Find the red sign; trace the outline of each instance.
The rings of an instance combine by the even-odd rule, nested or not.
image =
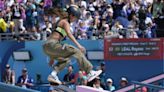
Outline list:
[[[151,59],[156,60],[161,60],[163,57],[163,39],[158,39],[160,38],[154,39],[146,39],[140,38],[142,39],[109,39],[111,40],[105,39],[104,42],[104,59],[107,60],[153,60]]]

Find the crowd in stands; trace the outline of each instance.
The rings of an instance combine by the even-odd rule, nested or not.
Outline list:
[[[113,0],[110,4],[109,2],[108,4],[106,0],[78,0],[74,3],[79,6],[81,10],[81,18],[75,23],[71,23],[71,28],[72,32],[77,39],[91,39],[96,40],[94,39],[113,38],[153,38],[157,37],[156,32],[157,34],[157,29],[158,25],[156,23],[156,19],[164,19],[164,1],[162,0]],[[14,37],[20,39],[25,40],[21,37],[18,38],[18,34],[22,34],[31,33],[33,34],[28,34],[32,41],[33,40],[46,40],[47,36],[52,32],[52,17],[47,17],[45,14],[45,10],[52,7],[57,6],[53,4],[59,0],[5,0],[1,0],[0,3],[0,33],[13,33]],[[62,4],[60,5],[63,10],[66,10],[69,5],[69,3],[62,2]],[[61,0],[64,1],[66,0]]]

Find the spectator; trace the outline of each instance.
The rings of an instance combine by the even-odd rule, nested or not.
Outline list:
[[[4,19],[5,18],[0,18],[0,33],[5,33],[7,30],[8,25],[7,24]],[[0,13],[1,15],[1,10]]]
[[[142,3],[141,0],[136,0],[135,3],[135,9],[137,13],[138,13],[138,12],[140,8]]]
[[[123,37],[122,34],[121,36],[119,32],[122,28],[123,30],[123,27],[120,23],[119,21],[116,21],[114,25],[113,25],[111,29],[112,35],[111,34],[112,38],[123,38]]]
[[[105,33],[109,31],[109,27],[106,21],[105,15],[103,19],[101,19],[100,27],[98,28],[100,28],[98,32],[98,36],[100,40],[101,39],[103,38]]]
[[[80,0],[80,4],[81,8],[83,6],[86,10],[87,8],[87,4],[86,0]]]
[[[163,0],[154,0],[153,6],[153,10],[152,15],[153,13],[153,18],[158,18],[162,12],[162,7],[164,7],[162,1]]]
[[[81,81],[81,85],[83,85],[87,86],[88,82],[88,80],[86,76],[83,76]]]
[[[36,24],[36,18],[35,17],[37,16],[36,7],[31,0],[28,0],[26,4],[26,11],[25,9],[26,13],[25,11],[26,15],[26,19],[25,24],[28,32],[36,32],[36,26],[35,28]]]
[[[91,13],[88,11],[86,14],[85,18],[82,20],[84,21],[87,28],[87,29],[92,25],[90,24],[94,21],[93,20]]]
[[[23,22],[22,13],[24,13],[24,9],[18,1],[19,0],[15,0],[15,1],[11,9],[12,11],[12,19],[15,25],[15,29],[14,30],[17,36],[19,34],[20,32],[21,31],[25,31],[25,27],[23,26]]]
[[[123,88],[127,86],[128,84],[128,80],[124,77],[122,77],[120,81],[120,88]]]
[[[15,25],[13,21],[12,20],[12,12],[10,7],[7,7],[6,10],[4,18],[6,22],[8,25],[8,27],[6,31],[12,33],[10,32],[14,32],[14,29]]]
[[[136,92],[148,92],[148,91],[147,87],[144,86],[140,88],[136,88],[138,89],[134,91]]]
[[[65,75],[63,80],[65,85],[66,85],[70,88],[73,88],[74,90],[75,86],[75,74],[73,72],[73,66],[71,65],[69,65],[68,69],[68,73]]]
[[[141,36],[139,37],[144,38],[145,36],[145,32],[147,28],[147,25],[145,24],[146,16],[146,12],[144,7],[143,4],[139,10],[138,14],[139,22],[139,30],[141,34]]]
[[[119,21],[120,24],[125,28],[127,28],[129,24],[129,23],[128,19],[126,15],[122,10],[120,16],[117,17],[115,21]]]
[[[52,0],[43,0],[44,2],[44,8],[48,8],[52,7]]]
[[[95,19],[94,22],[94,27],[96,30],[99,26],[100,24],[100,16],[98,11],[95,11],[93,18]]]
[[[163,37],[163,33],[164,25],[163,27],[164,21],[164,7],[163,5],[162,12],[159,17],[159,18],[154,19],[155,24],[156,22],[157,31],[158,29],[157,33],[158,35],[156,36],[161,37]],[[163,4],[164,6],[164,1]]]
[[[113,80],[110,78],[108,78],[107,81],[107,90],[112,91],[116,90],[115,89],[115,86],[113,84]]]
[[[130,22],[129,21],[129,25],[132,25],[134,27],[132,28],[138,29],[139,23],[139,19],[136,14],[135,12],[131,12],[131,13],[128,18]]]
[[[156,36],[156,25],[153,23],[151,18],[150,17],[146,17],[145,23],[147,27],[147,30],[145,32],[145,38],[155,38]]]
[[[96,88],[102,90],[104,89],[101,87],[101,81],[99,77],[96,77],[94,81],[93,88]]]
[[[82,13],[81,18],[84,19],[87,13],[87,11],[85,7],[86,6],[81,6],[81,8],[80,8]]]
[[[113,15],[113,9],[110,5],[106,12],[107,13],[106,20],[107,24],[109,24],[110,30],[114,22]]]
[[[5,5],[6,7],[10,7],[14,4],[14,0],[6,0]]]
[[[124,12],[126,17],[127,17],[132,13],[130,12],[136,11],[135,8],[134,2],[132,1],[130,2],[128,2],[123,8],[123,12]]]
[[[111,5],[113,8],[114,13],[113,14],[113,18],[115,19],[122,14],[121,13],[121,12],[125,4],[120,0],[113,0],[112,4]]]
[[[22,71],[22,75],[18,77],[17,85],[23,88],[29,88],[33,86],[34,84],[33,85],[33,80],[28,74],[28,72],[26,68],[23,68]]]
[[[0,0],[0,9],[3,10],[5,9],[5,0]]]
[[[79,23],[79,27],[77,29],[78,33],[79,32],[77,36],[78,36],[78,39],[87,39],[87,34],[86,36],[87,28],[86,23],[84,21],[80,21]]]
[[[45,21],[45,25],[43,25],[41,30],[42,34],[42,40],[47,40],[47,38],[52,32],[52,25],[49,21],[48,19],[46,20]]]
[[[104,90],[105,88],[105,81],[106,83],[105,75],[106,77],[105,68],[105,62],[102,62],[100,65],[100,70],[101,68],[102,72],[99,76],[101,81],[101,85]]]
[[[133,25],[129,25],[126,33],[126,38],[138,38],[138,36]]]
[[[12,70],[10,69],[10,65],[8,63],[5,68],[6,68],[4,73],[3,76],[3,80],[2,81],[7,84],[10,84],[15,85],[15,74],[14,70]]]
[[[85,80],[86,75],[85,71],[80,70],[76,76],[75,78],[76,80],[76,85],[82,85],[86,83],[82,83],[86,81]],[[83,80],[84,80],[84,81],[83,82]]]

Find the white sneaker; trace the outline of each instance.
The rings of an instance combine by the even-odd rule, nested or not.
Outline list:
[[[52,71],[52,72],[48,77],[48,81],[51,82],[59,84],[59,85],[63,83],[59,80],[59,79],[57,75],[57,72],[56,71]]]
[[[88,82],[92,81],[94,79],[99,76],[102,72],[102,70],[98,70],[98,71],[91,70],[89,74],[88,72],[87,79],[88,77]]]

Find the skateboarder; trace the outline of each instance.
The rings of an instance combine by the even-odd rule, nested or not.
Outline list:
[[[72,56],[76,58],[79,65],[79,68],[84,70],[87,73],[88,81],[91,81],[100,74],[101,74],[102,70],[96,71],[92,70],[93,67],[91,63],[87,59],[84,54],[85,53],[85,49],[75,38],[72,34],[70,28],[70,23],[74,22],[75,21],[80,18],[81,14],[80,9],[75,5],[70,5],[70,6],[67,10],[68,16],[66,17],[62,17],[67,15],[60,14],[63,12],[55,11],[55,10],[58,10],[54,8],[55,13],[56,14],[51,14],[51,15],[53,19],[51,20],[55,20],[55,18],[54,16],[58,15],[60,18],[58,22],[56,22],[55,27],[52,34],[49,37],[43,46],[44,52],[50,57],[50,61],[49,64],[53,66],[54,60],[58,60],[58,63],[52,67],[55,69],[52,72],[48,77],[48,81],[51,82],[55,82],[59,84],[63,84],[62,83],[59,79],[57,75],[60,71],[66,67],[70,62],[70,59]],[[77,48],[71,45],[65,44],[62,43],[62,42],[65,37],[68,37],[77,47]],[[52,9],[51,12],[52,13],[53,13]],[[64,14],[66,14],[65,12]]]

